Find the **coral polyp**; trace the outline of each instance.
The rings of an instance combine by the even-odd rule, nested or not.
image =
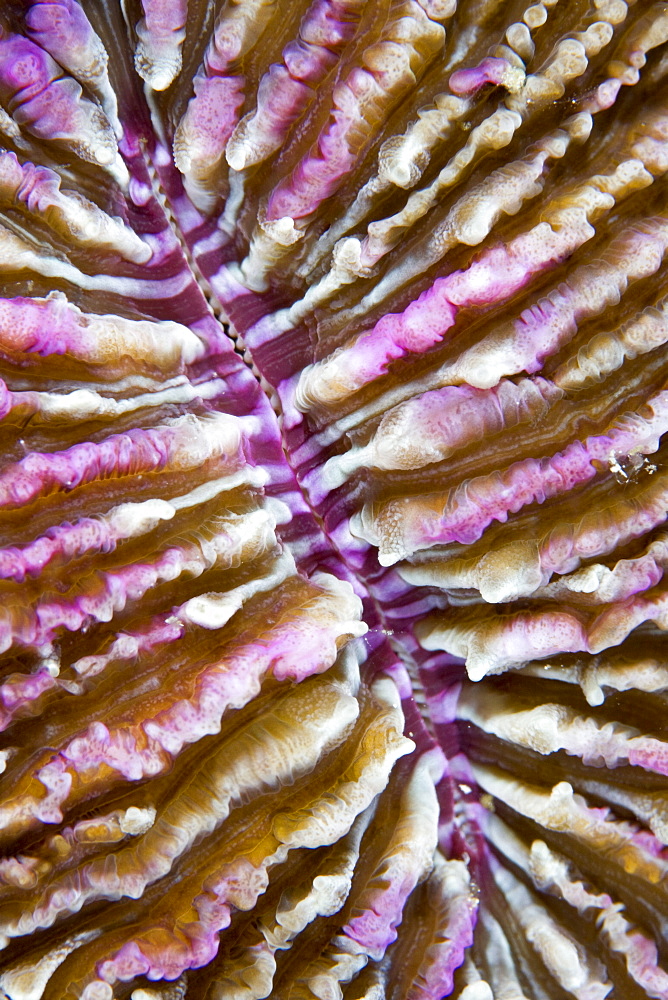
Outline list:
[[[0,13],[0,761],[0,992],[9,1000],[576,1000],[668,998],[668,743],[666,739],[668,486],[663,437],[668,428],[668,313],[664,258],[668,249],[668,7],[639,0],[518,0],[215,0],[11,0]]]

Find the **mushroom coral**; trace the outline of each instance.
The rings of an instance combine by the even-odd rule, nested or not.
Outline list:
[[[9,1000],[582,1000],[668,998],[668,743],[666,739],[668,480],[662,438],[668,427],[668,315],[663,260],[668,248],[668,6],[643,0],[510,0],[123,0],[13,0],[0,11],[0,761],[0,989]]]

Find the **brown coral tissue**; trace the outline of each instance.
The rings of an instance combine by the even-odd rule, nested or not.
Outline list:
[[[634,0],[4,0],[0,23],[0,998],[11,1000],[668,1000],[668,478],[668,268],[668,3]]]

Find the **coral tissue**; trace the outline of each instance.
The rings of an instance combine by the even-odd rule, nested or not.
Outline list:
[[[11,0],[0,13],[0,995],[10,1000],[466,1000],[668,1000],[668,650],[667,646],[668,476],[662,441],[668,426],[668,292],[668,9],[662,2],[454,0]]]

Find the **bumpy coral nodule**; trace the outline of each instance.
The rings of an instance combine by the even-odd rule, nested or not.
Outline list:
[[[668,7],[645,0],[518,0],[215,0],[16,0],[0,11],[0,958],[0,994],[11,1000],[626,1000],[668,999],[668,739],[666,735],[668,592],[668,476],[662,441],[668,426],[668,186]]]

